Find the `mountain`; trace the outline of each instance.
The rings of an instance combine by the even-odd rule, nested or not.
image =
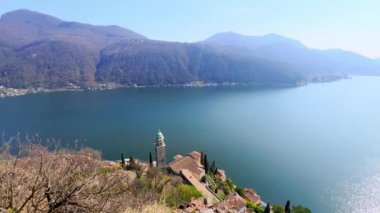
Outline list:
[[[100,82],[115,82],[123,84],[154,85],[177,84],[183,84],[195,81],[202,81],[218,83],[233,82],[249,84],[272,84],[285,85],[294,84],[303,78],[287,69],[285,64],[281,70],[269,61],[251,59],[250,57],[240,57],[239,55],[227,54],[217,51],[212,47],[198,43],[192,44],[155,41],[150,40],[132,41],[129,40],[116,43],[105,48],[101,52],[101,61],[97,67],[96,80]]]
[[[159,41],[149,39],[144,36],[130,30],[116,26],[100,26],[64,21],[51,16],[27,10],[18,10],[2,15],[0,19],[0,85],[17,88],[39,87],[52,88],[59,88],[75,85],[85,88],[96,86],[100,83],[114,83],[128,85],[163,85],[184,84],[196,81],[201,81],[213,83],[223,83],[230,82],[261,85],[293,85],[306,81],[335,79],[346,75],[357,74],[380,74],[380,62],[350,52],[339,50],[320,50],[308,48],[298,41],[274,34],[262,36],[248,36],[230,32],[217,34],[201,42],[186,43]]]
[[[86,46],[101,48],[112,43],[125,39],[144,39],[145,37],[130,30],[115,26],[94,26],[94,25],[63,21],[57,18],[28,10],[19,10],[7,13],[1,16],[0,21],[0,28],[2,33],[0,35],[0,44],[2,44],[17,47],[21,47],[35,41],[40,40],[48,39],[67,40],[73,42],[78,42]]]
[[[355,53],[341,50],[337,49],[333,49],[331,50],[326,50],[321,53],[320,57],[330,62],[329,64],[332,68],[344,73],[356,75],[379,75],[379,64],[374,60]]]
[[[19,10],[2,15],[0,21],[0,84],[9,87],[21,88],[26,87],[40,87],[55,88],[64,87],[71,84],[87,87],[96,84],[95,79],[96,66],[100,59],[99,54],[100,50],[110,44],[126,39],[145,39],[145,37],[127,29],[116,26],[96,26],[72,22],[66,22],[54,17],[27,10]]]
[[[210,44],[222,51],[228,51],[234,53],[232,54],[242,53],[261,60],[272,60],[276,62],[282,62],[287,64],[294,71],[299,73],[305,77],[311,78],[316,76],[337,75],[347,75],[356,74],[361,75],[376,74],[380,74],[380,67],[376,64],[375,60],[370,59],[352,52],[340,50],[321,50],[309,48],[298,41],[274,34],[271,34],[263,36],[247,36],[229,32],[227,33],[220,33],[213,36],[204,41],[205,43]]]

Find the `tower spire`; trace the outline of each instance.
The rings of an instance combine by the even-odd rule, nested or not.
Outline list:
[[[163,134],[159,129],[156,135],[155,141],[156,159],[156,163],[158,168],[162,168],[166,166],[166,147],[164,139],[165,139],[164,135]]]

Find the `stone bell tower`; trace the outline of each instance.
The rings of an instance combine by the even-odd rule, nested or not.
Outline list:
[[[164,137],[161,131],[159,130],[156,136],[155,142],[156,158],[156,164],[158,168],[162,168],[166,167],[166,146],[164,141]]]

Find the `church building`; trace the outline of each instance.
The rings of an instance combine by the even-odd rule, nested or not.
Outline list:
[[[158,168],[163,168],[167,166],[166,161],[166,147],[164,139],[164,137],[161,131],[159,130],[156,136],[155,142],[156,160],[156,164]]]

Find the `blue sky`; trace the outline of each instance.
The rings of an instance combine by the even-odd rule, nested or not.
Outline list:
[[[133,1],[125,0],[93,0],[89,1],[81,0],[0,0],[0,14],[17,9],[29,9],[52,15],[66,20],[105,25],[113,24],[122,26],[133,30],[153,39],[188,42],[202,40],[218,32],[232,31],[250,35],[261,35],[271,33],[275,33],[290,37],[301,41],[309,47],[324,49],[331,48],[340,48],[357,52],[373,58],[380,57],[380,0],[374,0],[235,0],[231,1],[217,0],[137,0]]]

